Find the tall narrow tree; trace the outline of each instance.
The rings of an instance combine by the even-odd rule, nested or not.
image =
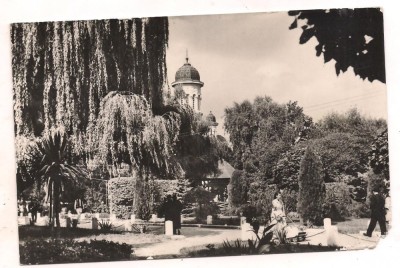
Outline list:
[[[318,156],[316,155],[310,147],[308,147],[303,158],[301,162],[299,176],[299,190],[298,211],[304,223],[309,222],[316,225],[320,225],[323,220],[323,208],[322,206],[325,199],[325,186],[324,181],[322,175],[322,163]]]

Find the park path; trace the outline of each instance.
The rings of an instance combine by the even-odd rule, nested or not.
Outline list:
[[[225,240],[235,240],[241,238],[241,230],[222,229],[214,230],[209,230],[213,232],[206,235],[200,235],[187,237],[183,234],[185,234],[185,227],[182,230],[183,235],[177,236],[172,236],[171,239],[163,242],[154,244],[141,248],[135,249],[135,255],[143,257],[155,256],[164,255],[178,255],[182,248],[205,245],[221,243]]]
[[[165,255],[178,255],[182,248],[212,244],[222,243],[225,240],[232,240],[241,239],[241,230],[217,230],[211,234],[188,237],[183,236],[175,236],[170,240],[165,241],[140,248],[135,249],[135,255],[142,257],[147,257]],[[361,234],[346,234],[338,233],[337,240],[338,245],[348,250],[353,250],[370,248],[374,248],[377,244],[379,240],[379,235],[375,232],[371,238],[366,237]],[[322,229],[307,229],[307,239],[302,244],[320,245],[327,246],[326,232]]]
[[[361,234],[363,233],[353,234],[348,234],[338,233],[337,239],[336,241],[339,246],[345,248],[343,249],[352,250],[371,248],[374,248],[377,244],[379,242],[380,236],[376,231],[371,237],[366,237]],[[313,245],[318,245],[320,244],[326,247],[327,243],[327,233],[322,229],[306,229],[307,237],[306,241],[300,243],[305,244],[309,243]]]

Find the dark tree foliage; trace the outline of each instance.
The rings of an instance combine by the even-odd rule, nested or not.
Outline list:
[[[323,204],[325,200],[325,184],[322,175],[322,163],[318,156],[314,152],[310,147],[308,147],[303,158],[301,162],[299,176],[299,189],[298,212],[301,216],[304,223],[309,222],[315,225],[321,225],[323,220]]]
[[[175,99],[169,99],[164,107],[158,111],[161,113],[172,112],[179,114],[181,123],[178,137],[175,148],[175,157],[181,166],[185,173],[185,178],[189,180],[193,186],[198,186],[202,179],[211,174],[218,174],[218,160],[225,159],[226,155],[231,158],[231,151],[226,140],[221,136],[216,137],[209,135],[209,126],[207,122],[202,119],[199,115],[195,114],[191,108],[187,106],[179,104]]]
[[[384,32],[383,29],[383,12],[378,8],[360,8],[356,9],[342,9],[289,11],[289,15],[295,17],[294,21],[288,29],[294,29],[300,26],[299,20],[305,23],[301,27],[303,32],[300,37],[300,44],[306,43],[313,37],[317,38],[318,44],[315,48],[317,57],[323,54],[325,64],[333,59],[336,61],[335,68],[338,76],[341,72],[346,72],[349,67],[353,67],[355,74],[370,81],[378,80],[385,84]]]
[[[194,208],[195,215],[197,220],[202,220],[206,219],[208,215],[213,215],[213,216],[220,212],[219,208],[217,204],[213,202],[214,194],[206,190],[203,187],[199,186],[194,188],[187,192],[183,199],[184,204],[188,204],[191,203],[196,205],[195,210]]]
[[[294,146],[281,157],[275,166],[273,170],[274,174],[274,182],[278,185],[280,189],[285,189],[298,191],[299,186],[298,181],[298,176],[300,168],[300,164],[308,144],[307,142],[303,142]]]
[[[233,151],[233,164],[236,169],[243,170],[251,174],[259,174],[260,178],[272,182],[273,178],[273,168],[283,153],[285,153],[295,142],[299,132],[303,129],[304,124],[307,118],[303,113],[302,108],[298,106],[296,102],[290,102],[285,105],[276,103],[269,97],[257,97],[253,103],[245,101],[239,104],[235,102],[234,106],[225,109],[225,129],[229,133]]]
[[[320,157],[323,165],[323,177],[326,182],[332,182],[337,180],[341,176],[346,175],[357,176],[358,173],[365,173],[368,169],[368,148],[365,143],[365,140],[347,133],[333,133],[321,138],[313,141],[313,147]]]
[[[241,170],[235,170],[233,173],[228,186],[229,203],[230,207],[238,207],[242,205],[243,204],[245,204],[248,199],[248,189],[249,187],[248,182],[246,179],[245,172]]]
[[[319,137],[322,137],[330,133],[348,133],[361,138],[365,139],[366,143],[372,142],[376,138],[376,134],[387,128],[387,124],[385,120],[381,119],[372,119],[362,115],[355,107],[343,114],[331,113],[325,116],[319,121],[317,125],[321,132]]]
[[[382,174],[385,178],[387,181],[389,178],[389,163],[388,130],[386,129],[378,135],[375,140],[371,147],[371,149],[369,153],[369,162],[372,169],[375,174]]]
[[[165,59],[168,40],[168,18],[139,18],[128,20],[112,20],[24,23],[12,24],[11,29],[15,127],[17,135],[31,133],[37,136],[44,130],[63,124],[69,134],[85,133],[90,126],[96,119],[101,99],[110,91],[128,91],[132,93],[143,95],[150,103],[155,112],[162,104],[162,88],[166,81],[166,68]]]

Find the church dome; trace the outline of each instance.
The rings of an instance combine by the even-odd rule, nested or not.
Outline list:
[[[211,111],[210,112],[207,116],[206,119],[206,121],[210,123],[210,125],[217,126],[218,124],[216,121],[216,117],[213,115]]]
[[[175,75],[175,81],[185,81],[189,80],[196,81],[200,81],[200,75],[196,68],[192,67],[190,63],[186,62],[183,66],[179,68]]]

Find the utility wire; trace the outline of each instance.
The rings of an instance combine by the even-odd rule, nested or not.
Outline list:
[[[385,92],[383,91],[375,91],[377,92],[372,92],[365,94],[358,95],[346,98],[339,99],[330,101],[328,102],[316,104],[304,107],[304,109],[306,109],[313,108],[318,106],[322,106],[333,103],[338,102],[344,102],[349,101],[353,99],[361,98],[366,97],[371,97],[376,95],[380,95]]]

